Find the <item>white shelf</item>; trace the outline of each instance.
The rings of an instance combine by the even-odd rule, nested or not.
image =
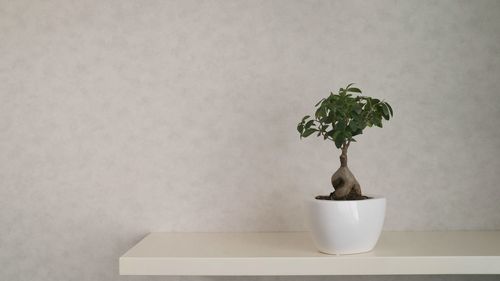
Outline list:
[[[375,249],[371,252],[362,254],[335,256],[319,253],[314,247],[307,233],[291,232],[261,233],[151,233],[120,258],[120,275],[127,275],[256,275],[383,275],[436,274],[500,274],[500,231],[454,231],[450,232],[384,232]]]

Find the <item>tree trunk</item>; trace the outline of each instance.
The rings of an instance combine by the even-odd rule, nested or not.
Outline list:
[[[340,156],[340,161],[341,165],[339,169],[334,173],[331,179],[331,182],[335,190],[330,196],[330,200],[358,200],[367,198],[362,195],[360,185],[352,173],[349,169],[347,165],[347,151],[349,144],[349,142],[342,147],[342,153]]]

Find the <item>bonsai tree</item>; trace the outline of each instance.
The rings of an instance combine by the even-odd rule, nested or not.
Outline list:
[[[356,200],[367,199],[368,197],[362,195],[360,184],[349,169],[347,165],[347,152],[352,142],[356,142],[354,137],[363,133],[364,128],[375,126],[382,128],[382,119],[389,120],[393,115],[393,111],[391,107],[388,103],[375,98],[359,95],[363,92],[358,88],[352,87],[353,83],[344,88],[340,88],[337,95],[331,92],[329,96],[320,100],[315,106],[317,108],[313,117],[308,115],[303,117],[297,128],[301,138],[309,137],[313,134],[324,139],[334,142],[336,148],[341,150],[340,161],[340,167],[333,175],[331,180],[334,190],[329,196],[317,196],[316,199],[333,200]],[[360,94],[354,97],[352,93]]]

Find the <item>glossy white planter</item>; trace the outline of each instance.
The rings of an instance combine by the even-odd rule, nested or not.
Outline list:
[[[378,240],[384,223],[386,204],[386,198],[375,197],[371,199],[346,201],[323,200],[311,199],[306,202],[306,208],[308,224],[314,242],[319,250],[324,253],[331,254],[350,254],[368,252],[374,248]]]

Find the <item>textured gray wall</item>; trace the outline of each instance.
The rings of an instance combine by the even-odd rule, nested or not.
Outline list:
[[[174,278],[118,277],[117,258],[149,231],[303,231],[301,207],[302,199],[330,191],[329,178],[338,165],[338,151],[320,139],[299,140],[295,125],[322,96],[350,82],[356,82],[368,94],[388,100],[395,108],[395,118],[382,129],[367,130],[351,148],[350,164],[366,193],[386,195],[388,202],[385,230],[500,229],[500,211],[500,1],[58,1],[0,1],[0,280],[179,280]],[[237,280],[449,280],[453,277],[422,277],[264,278],[242,278]],[[232,280],[236,278],[179,278],[181,280]],[[491,276],[476,279],[494,280]]]

